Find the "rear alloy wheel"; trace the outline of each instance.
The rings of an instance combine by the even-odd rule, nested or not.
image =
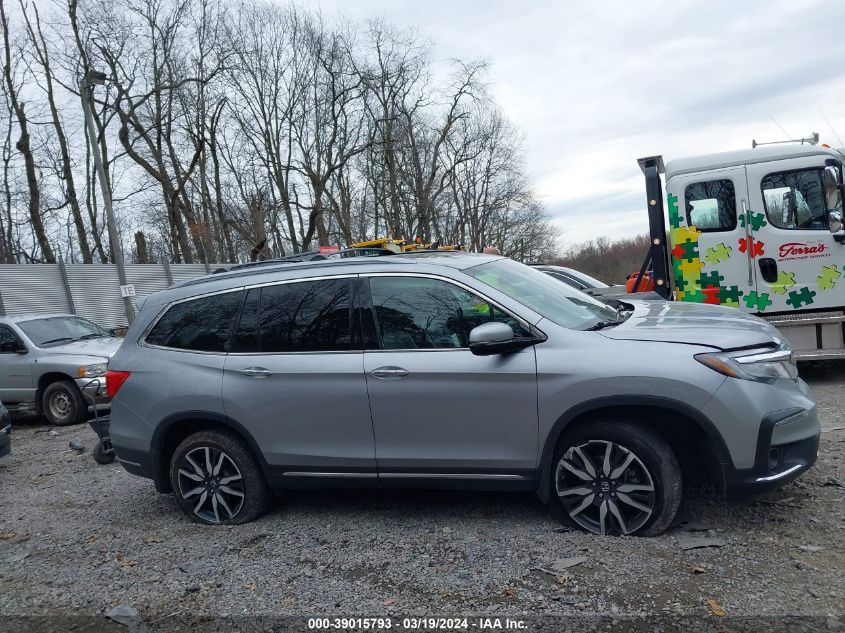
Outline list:
[[[666,529],[677,511],[681,495],[681,471],[673,452],[661,437],[648,429],[623,422],[615,423],[600,422],[579,430],[564,442],[565,446],[558,453],[554,467],[554,491],[567,518],[582,529],[601,535],[657,535]]]
[[[170,472],[172,488],[181,507],[194,520],[209,524],[233,524],[251,521],[265,512],[269,503],[269,492],[259,468],[249,449],[238,439],[231,435],[215,431],[198,432],[185,439],[177,448],[172,458]]]

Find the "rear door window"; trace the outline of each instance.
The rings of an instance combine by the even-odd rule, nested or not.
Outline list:
[[[235,318],[241,303],[243,292],[238,290],[180,302],[171,306],[155,325],[147,336],[145,342],[151,345],[190,351],[217,352],[227,352],[230,334],[233,328]]]
[[[351,322],[351,280],[347,278],[298,282],[267,286],[249,290],[238,326],[233,351],[244,353],[325,352],[348,351],[352,349]]]

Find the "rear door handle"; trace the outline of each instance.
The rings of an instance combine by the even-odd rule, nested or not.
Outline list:
[[[409,372],[401,367],[390,366],[386,366],[375,369],[370,372],[374,377],[381,379],[398,379],[407,376]]]
[[[260,378],[272,376],[273,372],[265,368],[261,367],[249,367],[240,371],[244,376],[256,378]]]

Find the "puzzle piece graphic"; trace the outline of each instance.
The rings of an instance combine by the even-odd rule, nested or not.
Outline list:
[[[764,243],[756,240],[752,237],[746,238],[741,238],[738,240],[739,246],[739,251],[742,253],[749,251],[752,258],[764,255]]]
[[[719,300],[721,304],[728,305],[735,307],[739,307],[739,298],[743,293],[735,286],[721,287],[719,290]]]
[[[762,227],[767,225],[767,222],[763,213],[756,213],[752,211],[747,211],[750,217],[751,231],[759,231]],[[745,215],[739,215],[740,224],[743,228],[746,226],[746,219]]]
[[[727,260],[730,256],[732,249],[722,242],[716,246],[708,248],[706,252],[705,259],[712,265],[717,265],[721,262]]]
[[[672,255],[675,260],[686,260],[690,262],[699,258],[699,254],[697,249],[698,244],[689,239],[682,243],[677,243],[672,250]]]
[[[830,265],[826,266],[821,266],[820,273],[817,277],[817,283],[819,288],[823,290],[830,290],[835,286],[836,282],[841,276],[842,274],[836,265]]]
[[[773,303],[768,293],[759,294],[755,291],[751,291],[745,296],[744,300],[747,308],[752,309],[756,308],[757,312],[762,312]]]
[[[698,279],[700,272],[704,265],[700,260],[696,259],[694,260],[676,260],[679,268],[684,276],[696,279]]]
[[[670,233],[672,242],[674,244],[680,244],[689,240],[697,243],[701,233],[694,227],[681,227],[677,228],[673,228]]]
[[[803,306],[801,305],[810,305],[814,302],[813,299],[817,292],[811,290],[807,287],[802,287],[800,291],[793,291],[789,293],[789,297],[786,302],[787,304],[792,306],[794,310]]]
[[[713,271],[706,273],[701,273],[700,278],[700,284],[702,288],[714,287],[718,288],[721,282],[724,281],[724,276],[720,275],[718,271]]]
[[[709,304],[717,305],[720,303],[719,296],[719,287],[709,287],[701,290],[705,297],[702,303]]]
[[[672,194],[668,194],[667,197],[668,214],[670,227],[674,229],[680,227],[681,223],[681,217],[678,208],[678,197]]]
[[[785,294],[789,289],[795,285],[795,272],[790,272],[780,271],[777,279],[775,283],[771,284],[771,292],[778,294]]]
[[[705,297],[701,290],[694,290],[696,291],[688,292],[690,291],[684,293],[684,301],[691,302],[701,303],[704,301]]]

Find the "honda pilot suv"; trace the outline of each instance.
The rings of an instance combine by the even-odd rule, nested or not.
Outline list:
[[[616,310],[538,271],[503,257],[460,253],[420,253],[387,257],[267,264],[192,280],[147,298],[107,371],[107,389],[112,400],[111,437],[119,461],[127,471],[153,480],[159,492],[172,492],[191,519],[210,524],[243,523],[266,511],[273,491],[306,487],[363,486],[531,490],[558,507],[564,520],[594,533],[654,535],[668,528],[680,504],[684,481],[712,469],[727,492],[750,493],[777,488],[813,465],[820,433],[814,396],[798,375],[791,350],[768,323],[728,307],[633,301]]]

